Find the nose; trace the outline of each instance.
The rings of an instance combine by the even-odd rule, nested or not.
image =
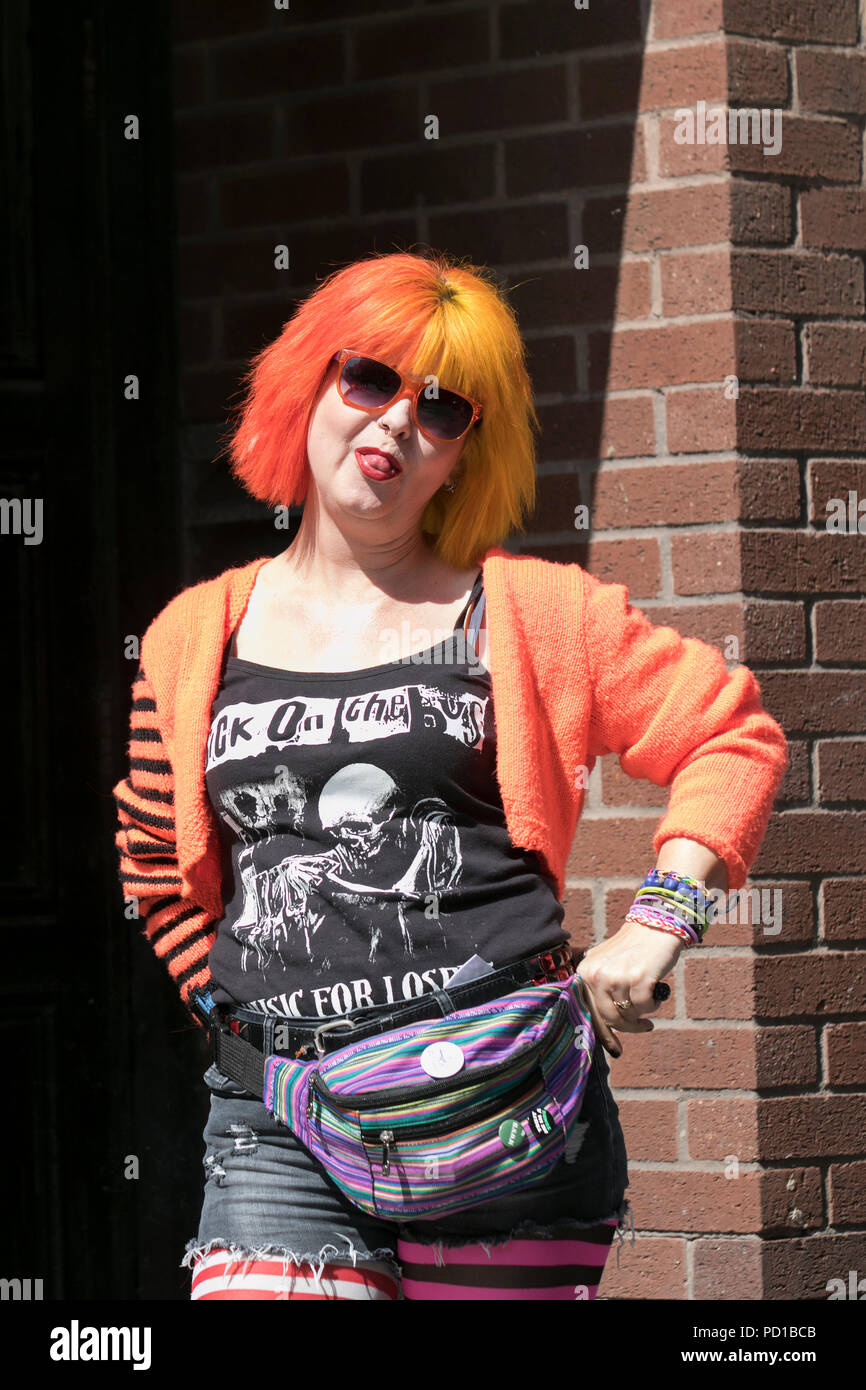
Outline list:
[[[413,423],[413,389],[407,386],[383,411],[378,419],[385,420],[391,433],[406,433],[410,430]]]

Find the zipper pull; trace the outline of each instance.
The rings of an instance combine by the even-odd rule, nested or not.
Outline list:
[[[394,1145],[395,1139],[394,1132],[390,1130],[382,1130],[379,1135],[383,1148],[381,1164],[382,1176],[388,1175],[390,1171],[390,1148]]]
[[[306,1119],[311,1119],[313,1115],[314,1102],[313,1073],[310,1077],[308,1087],[308,1093],[306,1109]]]

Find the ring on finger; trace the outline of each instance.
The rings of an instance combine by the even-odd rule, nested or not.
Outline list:
[[[626,1009],[631,1006],[632,1002],[629,998],[625,1001],[613,1001],[616,1007],[620,1010]]]

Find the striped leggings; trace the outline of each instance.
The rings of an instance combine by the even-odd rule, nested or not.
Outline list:
[[[546,1239],[515,1239],[493,1245],[482,1242],[457,1246],[419,1243],[399,1237],[397,1244],[398,1273],[385,1261],[342,1265],[322,1261],[318,1267],[278,1255],[243,1260],[218,1247],[194,1261],[191,1299],[405,1300],[410,1301],[475,1300],[552,1300],[587,1301],[596,1297],[609,1249],[617,1226],[616,1216],[580,1231],[578,1240],[573,1233],[558,1237],[555,1228]]]

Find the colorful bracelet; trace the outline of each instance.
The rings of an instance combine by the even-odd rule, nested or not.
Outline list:
[[[647,912],[633,908],[629,910],[625,920],[639,923],[639,924],[676,935],[686,942],[687,946],[700,945],[700,939],[690,928],[670,917],[666,918],[660,915],[651,915]]]
[[[685,925],[694,929],[702,939],[708,927],[707,911],[710,901],[705,882],[673,871],[662,871],[655,867],[646,876],[636,896],[635,903],[658,906],[680,919],[686,918]]]

